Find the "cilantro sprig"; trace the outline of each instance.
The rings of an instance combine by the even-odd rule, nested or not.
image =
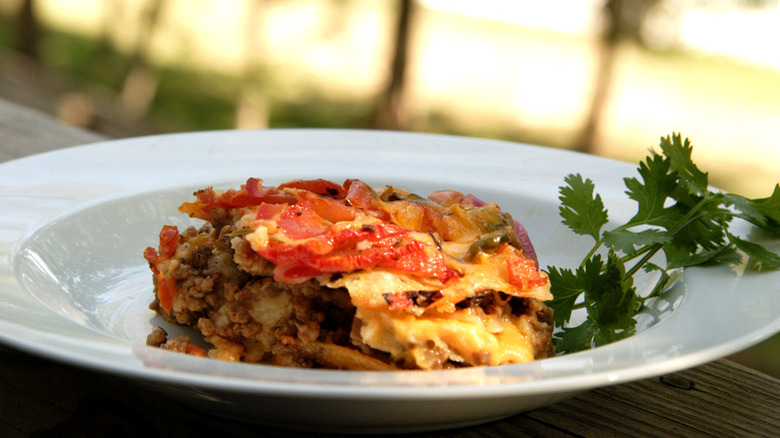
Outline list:
[[[561,205],[559,209],[563,224],[577,234],[594,238],[594,245],[576,269],[547,267],[554,299],[548,304],[554,309],[554,324],[563,329],[555,335],[554,342],[559,353],[580,351],[628,337],[635,333],[638,315],[652,299],[659,297],[671,284],[673,271],[683,268],[728,260],[738,255],[747,259],[746,267],[757,271],[780,269],[780,257],[759,244],[745,240],[731,233],[729,228],[733,218],[740,218],[774,234],[780,234],[780,184],[776,185],[771,196],[752,200],[740,195],[710,190],[707,173],[701,171],[691,159],[692,147],[690,141],[675,133],[660,140],[660,153],[653,150],[638,166],[638,177],[624,178],[626,193],[637,205],[636,213],[625,223],[610,229],[604,229],[609,222],[608,212],[592,181],[577,174],[568,174],[559,190]],[[659,273],[657,282],[649,293],[639,296],[633,278],[640,270]],[[574,311],[583,308],[587,311],[585,322],[573,327],[567,327]],[[654,262],[657,253],[664,253],[665,265],[661,266]]]

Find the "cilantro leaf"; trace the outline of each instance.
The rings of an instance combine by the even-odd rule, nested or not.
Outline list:
[[[561,325],[568,322],[577,300],[581,295],[586,293],[599,287],[599,281],[604,265],[599,254],[587,260],[575,271],[568,269],[558,269],[553,267],[548,271],[551,287],[551,292],[554,296],[553,300],[549,303],[555,310],[554,315],[554,324]]]
[[[729,234],[729,239],[734,243],[737,248],[748,256],[748,267],[756,271],[780,269],[780,256],[767,250],[762,246],[739,238],[733,235]]]
[[[665,203],[667,198],[677,186],[677,176],[670,172],[671,161],[659,155],[652,155],[639,165],[638,172],[642,179],[641,183],[637,178],[624,178],[624,182],[627,188],[626,194],[637,203],[637,212],[633,218],[629,220],[627,226],[632,226],[640,224],[652,224],[664,226],[667,221],[658,222],[661,218],[666,218],[672,211],[665,209]]]
[[[774,189],[772,195],[768,197],[759,199],[749,199],[743,196],[735,194],[726,194],[724,201],[725,205],[733,206],[737,211],[736,215],[741,218],[757,226],[771,231],[780,234],[780,184],[777,184]]]
[[[646,298],[648,299],[653,297],[657,297],[664,293],[673,284],[682,276],[681,271],[668,270],[660,266],[653,263],[647,263],[641,268],[646,272],[660,272],[660,277],[650,293]],[[642,305],[644,308],[645,304],[643,301]]]
[[[554,324],[557,326],[562,326],[569,321],[577,299],[585,292],[581,272],[575,273],[570,269],[559,269],[556,267],[550,267],[548,271],[548,276],[551,287],[551,292],[554,296],[553,300],[547,303],[555,310],[553,314]]]
[[[595,321],[603,332],[610,333],[605,337],[615,337],[614,333],[632,331],[635,324],[633,317],[641,305],[636,293],[632,277],[627,275],[624,264],[620,262],[615,252],[610,252],[605,266],[598,276],[594,277],[589,289],[585,293],[585,299],[586,307],[589,317]],[[600,256],[596,255],[592,259],[595,265],[601,266]]]
[[[637,232],[619,228],[609,231],[603,232],[603,243],[614,250],[622,253],[628,256],[632,256],[636,254],[637,250],[647,246],[656,245],[662,245],[667,243],[671,240],[666,232],[656,229],[647,229]]]
[[[564,180],[568,185],[559,188],[561,206],[559,210],[563,223],[576,233],[582,235],[589,235],[598,241],[601,234],[601,229],[609,220],[600,195],[594,195],[595,186],[590,178],[584,180],[580,174],[571,174],[566,176]]]
[[[556,335],[553,339],[554,344],[557,351],[571,353],[589,349],[593,347],[593,340],[599,330],[596,324],[593,320],[588,319],[578,326],[572,328],[568,327],[563,327],[560,333]]]
[[[735,245],[726,246],[726,247],[716,255],[706,262],[709,263],[723,265],[738,265],[742,264],[745,260],[746,254],[738,250]]]
[[[747,260],[747,267],[756,271],[780,269],[780,256],[755,243],[736,236],[728,230],[734,217],[743,219],[768,232],[780,234],[780,184],[776,185],[773,194],[767,198],[749,199],[740,195],[709,191],[708,174],[699,170],[692,160],[692,144],[677,133],[660,139],[661,155],[653,151],[638,167],[639,178],[624,178],[627,196],[637,203],[637,211],[627,223],[602,232],[609,215],[592,181],[575,173],[564,178],[567,185],[559,188],[561,205],[559,209],[563,222],[577,234],[592,236],[597,242],[576,270],[547,267],[554,299],[547,303],[554,309],[554,324],[560,328],[553,340],[559,353],[578,351],[622,339],[633,334],[636,329],[636,316],[646,305],[646,301],[660,296],[679,275],[679,269],[713,262],[735,264]],[[649,292],[639,296],[633,283],[633,275],[640,270],[661,272],[660,277]],[[586,320],[576,327],[566,327],[576,309],[585,310]],[[666,262],[664,267],[650,261],[657,252],[663,252]],[[606,262],[597,251],[601,248],[609,252]],[[629,270],[625,265],[638,259]]]
[[[694,194],[702,194],[707,192],[708,188],[708,174],[700,171],[696,165],[692,161],[692,152],[693,148],[690,142],[687,138],[683,142],[680,134],[676,133],[669,136],[661,138],[660,147],[663,153],[671,162],[671,169],[678,173],[683,187],[687,188],[689,193]]]
[[[722,196],[717,194],[710,194],[706,197],[694,196],[695,204],[690,207],[678,203],[673,208],[679,212],[680,220],[670,231],[672,235],[671,241],[664,246],[663,250],[667,257],[667,267],[671,269],[681,267],[698,265],[709,260],[722,250],[727,241],[725,233],[728,227],[728,223],[732,218],[732,213],[721,206]]]
[[[632,278],[626,274],[623,264],[619,262],[615,253],[611,252],[605,265],[600,254],[595,255],[589,259],[576,271],[551,269],[549,274],[555,298],[551,304],[555,309],[554,322],[558,325],[568,321],[577,298],[584,293],[584,302],[588,317],[585,323],[575,328],[565,328],[556,345],[557,349],[570,352],[601,345],[629,336],[634,332],[636,322],[633,317],[641,306],[641,302],[636,294]],[[569,313],[564,316],[557,313],[562,310]]]
[[[729,247],[721,246],[706,250],[693,251],[681,245],[668,245],[663,248],[666,259],[666,269],[673,269],[689,267],[702,265],[719,259],[724,251]]]
[[[780,224],[780,183],[775,185],[773,192],[769,197],[752,200],[752,204],[763,214],[766,216],[768,222],[772,222],[776,225]]]

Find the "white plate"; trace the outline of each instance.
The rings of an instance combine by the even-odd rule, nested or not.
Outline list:
[[[559,223],[557,191],[567,173],[578,172],[594,180],[615,222],[629,218],[635,206],[625,197],[622,177],[635,176],[635,166],[570,152],[495,141],[420,134],[332,130],[271,130],[267,131],[230,131],[156,136],[107,142],[48,153],[0,165],[0,341],[46,357],[128,377],[210,412],[283,427],[301,427],[320,431],[373,432],[425,430],[461,426],[501,418],[558,401],[588,389],[669,373],[714,360],[755,344],[780,330],[780,273],[738,274],[725,267],[691,269],[635,337],[593,350],[519,365],[432,372],[355,372],[293,369],[212,361],[145,347],[144,339],[156,321],[147,306],[152,298],[151,276],[142,255],[144,248],[155,244],[160,225],[191,223],[175,210],[180,203],[191,199],[191,192],[204,186],[235,187],[253,175],[273,184],[296,178],[322,177],[341,182],[347,178],[361,178],[371,184],[391,184],[423,194],[439,189],[456,189],[495,201],[525,224],[544,265],[575,267],[592,242],[575,236]],[[779,240],[761,242],[777,252]]]

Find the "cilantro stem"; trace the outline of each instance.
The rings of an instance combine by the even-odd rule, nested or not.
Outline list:
[[[705,193],[705,196],[685,214],[681,220],[670,230],[668,230],[668,234],[672,237],[692,222],[696,220],[700,217],[699,211],[709,200]]]
[[[667,231],[668,236],[672,238],[678,233],[691,223],[699,219],[701,215],[699,212],[704,205],[708,202],[708,197],[706,195],[684,215],[676,225]],[[659,251],[663,248],[663,244],[654,244],[641,250],[634,254],[631,258],[634,258],[641,253],[646,253],[631,269],[626,272],[626,276],[631,277]]]
[[[599,238],[586,256],[582,261],[580,265],[580,267],[584,267],[585,263],[592,257],[593,257],[599,248],[603,245],[602,238]]]
[[[631,269],[626,272],[626,277],[631,277],[664,246],[660,244],[655,244],[650,246],[647,252]]]
[[[643,247],[632,254],[630,255],[625,256],[619,259],[619,262],[624,264],[629,261],[634,259],[643,254],[653,249],[654,245],[651,245]]]

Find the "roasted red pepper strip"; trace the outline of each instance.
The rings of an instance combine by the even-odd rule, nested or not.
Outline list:
[[[166,276],[161,273],[157,273],[157,295],[160,306],[167,315],[170,315],[177,289],[176,288],[176,280]]]
[[[157,295],[160,306],[166,314],[170,315],[176,293],[176,280],[166,276],[160,270],[159,265],[164,261],[174,256],[179,240],[179,234],[178,230],[175,226],[165,225],[162,229],[159,235],[159,252],[152,247],[148,247],[144,252],[144,258],[148,261],[153,272],[157,279]]]
[[[144,252],[144,257],[149,263],[151,268],[156,275],[158,271],[156,265],[159,256],[156,249],[152,247],[147,247]]]
[[[202,348],[197,346],[190,343],[187,343],[186,347],[185,348],[185,353],[188,354],[196,356],[205,357],[207,356],[206,351]]]
[[[174,255],[179,239],[179,232],[176,226],[165,225],[162,229],[159,235],[160,248],[161,256],[165,258],[170,258]]]

